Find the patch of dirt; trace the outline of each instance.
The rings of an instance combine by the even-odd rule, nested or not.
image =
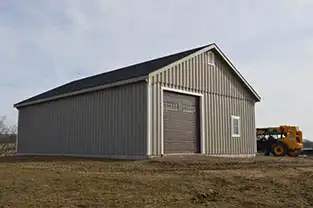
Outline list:
[[[206,192],[196,192],[192,195],[195,195],[191,198],[191,202],[194,204],[202,204],[207,205],[211,203],[219,200],[219,193],[211,189],[210,189]]]

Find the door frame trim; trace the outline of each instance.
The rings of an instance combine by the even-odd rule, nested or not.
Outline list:
[[[161,155],[164,155],[164,115],[163,99],[164,91],[175,92],[183,94],[196,96],[199,97],[200,101],[199,105],[200,113],[200,152],[201,154],[205,154],[205,137],[204,118],[204,98],[203,94],[189,91],[182,90],[174,88],[164,87],[162,85],[161,90],[161,102],[160,100],[161,108]]]

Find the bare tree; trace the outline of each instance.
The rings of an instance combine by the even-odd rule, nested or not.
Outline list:
[[[9,126],[5,124],[6,117],[5,116],[1,116],[3,117],[0,117],[0,135],[16,135],[17,131],[17,127],[18,126],[14,125]]]
[[[17,125],[12,125],[8,127],[9,134],[12,135],[16,135],[17,133]]]
[[[7,119],[3,116],[1,117],[0,118],[0,135],[6,134],[7,133],[7,129],[5,123],[5,119]]]

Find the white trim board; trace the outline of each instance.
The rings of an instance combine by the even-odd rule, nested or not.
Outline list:
[[[15,148],[15,152],[18,152],[18,140],[19,134],[20,120],[19,118],[20,116],[18,111],[17,118],[17,126],[16,139]]]
[[[234,137],[241,137],[241,120],[239,116],[231,115],[231,136]],[[234,131],[234,120],[238,120],[238,134],[236,134],[232,131]]]
[[[198,96],[200,100],[200,107],[199,105],[200,111],[200,150],[201,154],[205,154],[205,140],[204,115],[204,99],[203,94],[199,93],[196,93],[188,91],[176,89],[175,88],[161,87],[161,97],[160,101],[161,107],[161,155],[164,155],[164,118],[163,99],[164,91],[176,92],[179,93],[183,94],[190,95]]]
[[[151,105],[150,107],[151,103],[151,87],[150,80],[148,77],[147,86],[147,154],[148,156],[151,155]]]

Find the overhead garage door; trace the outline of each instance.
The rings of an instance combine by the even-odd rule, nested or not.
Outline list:
[[[200,121],[199,116],[199,98],[196,96],[187,95],[178,93],[164,91],[163,99],[164,135],[164,154],[173,153],[200,153],[200,130],[199,125]]]

